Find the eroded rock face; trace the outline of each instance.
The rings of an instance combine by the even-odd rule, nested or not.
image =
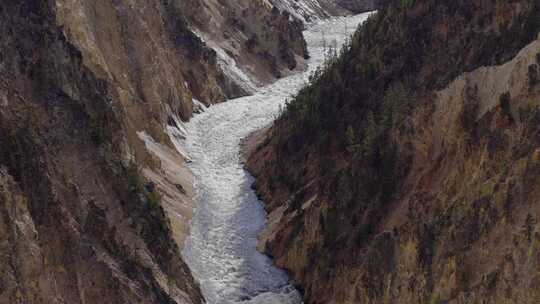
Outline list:
[[[242,82],[245,89],[270,82],[295,70],[304,68],[304,59],[307,55],[306,45],[302,35],[303,25],[301,21],[291,16],[289,12],[277,8],[267,1],[259,0],[222,1],[212,0],[191,0],[179,2],[192,27],[201,38],[216,51],[218,60],[227,75]]]
[[[247,93],[231,80],[226,78],[217,63],[215,52],[210,49],[192,33],[181,9],[175,1],[158,1],[142,2],[110,1],[92,2],[73,0],[60,0],[55,2],[57,14],[56,21],[69,41],[81,51],[84,65],[88,67],[99,77],[109,80],[122,103],[126,105],[142,101],[150,106],[143,110],[148,113],[130,113],[134,120],[146,122],[143,115],[150,114],[149,118],[158,118],[160,123],[165,119],[161,104],[166,103],[184,119],[188,119],[192,112],[192,98],[196,98],[208,104],[223,101],[228,98],[237,96]]]
[[[306,22],[310,22],[322,18],[334,16],[340,16],[359,13],[376,10],[382,7],[386,1],[384,0],[269,0],[273,5],[292,14],[297,18]]]
[[[292,124],[292,114],[283,116],[279,123],[259,138],[259,146],[251,152],[247,167],[257,176],[256,187],[270,213],[269,226],[261,238],[261,249],[274,257],[277,265],[288,270],[303,290],[307,303],[533,303],[540,299],[538,274],[540,243],[539,169],[538,165],[540,90],[537,76],[540,63],[540,38],[524,43],[521,37],[500,35],[508,43],[486,52],[477,53],[483,46],[471,46],[466,53],[454,52],[453,27],[468,23],[463,19],[455,23],[433,18],[434,35],[432,56],[419,63],[398,64],[407,70],[399,80],[415,82],[417,91],[404,94],[404,108],[390,117],[383,112],[372,112],[364,117],[358,109],[368,103],[365,87],[355,86],[354,90],[364,99],[335,101],[343,110],[340,122],[352,119],[380,122],[390,125],[387,137],[379,137],[390,148],[381,152],[366,149],[377,145],[367,141],[378,131],[368,128],[359,134],[346,126],[326,129],[326,139],[299,137],[300,124]],[[385,55],[383,69],[370,59],[377,58],[372,47],[384,54],[393,52],[379,41],[351,47],[359,53],[344,55],[349,61],[358,58],[373,70],[351,64],[324,79],[340,77],[344,86],[336,88],[345,97],[350,74],[364,79],[371,90],[376,90],[369,76],[381,83],[395,62]],[[483,2],[452,3],[455,9],[468,5],[479,10],[466,10],[472,20],[493,9],[492,19],[481,17],[487,29],[508,29],[526,19],[537,20],[538,9],[523,15],[529,1],[492,6]],[[415,26],[426,23],[420,16],[428,1],[419,1],[399,17],[413,16]],[[437,62],[438,35],[444,35],[449,56]],[[447,63],[456,55],[466,68],[458,65],[448,74]],[[388,86],[384,98],[385,102],[404,91]],[[480,60],[496,60],[495,54],[503,61],[483,67],[474,64]],[[526,23],[521,27],[538,32],[538,23]],[[402,58],[406,59],[407,48],[400,48]],[[331,113],[328,109],[323,117],[329,120]],[[522,42],[519,52],[511,50]],[[364,58],[361,53],[367,50],[370,55]]]
[[[1,48],[0,65],[0,194],[2,257],[0,264],[2,268],[0,303],[202,303],[202,296],[187,267],[180,257],[178,245],[172,237],[168,218],[159,203],[157,190],[149,186],[137,167],[144,164],[151,166],[147,153],[133,136],[136,128],[132,117],[148,117],[160,112],[155,109],[142,110],[146,107],[157,106],[153,89],[135,88],[130,86],[139,82],[128,78],[137,74],[125,72],[126,79],[119,79],[122,60],[127,57],[109,58],[109,53],[96,53],[88,39],[80,49],[64,35],[68,29],[58,25],[57,3],[52,1],[6,1],[0,7]],[[159,115],[138,127],[158,130],[160,123]],[[113,59],[119,61],[118,65],[103,63]],[[180,107],[180,91],[178,99],[170,102]],[[111,38],[111,46],[116,42]]]

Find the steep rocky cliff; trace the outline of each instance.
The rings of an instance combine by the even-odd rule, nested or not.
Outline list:
[[[274,6],[285,11],[287,11],[299,19],[308,22],[321,18],[359,13],[377,10],[379,8],[387,1],[385,0],[269,0]]]
[[[201,303],[202,299],[198,286],[192,278],[189,270],[180,257],[178,245],[173,239],[168,218],[160,205],[157,190],[141,176],[137,163],[151,165],[147,154],[134,137],[134,119],[155,115],[160,112],[152,108],[151,89],[145,91],[139,79],[129,79],[133,74],[121,74],[115,69],[122,66],[104,65],[100,53],[78,48],[63,34],[69,29],[58,25],[59,13],[54,1],[4,1],[0,9],[1,46],[0,71],[0,194],[1,281],[0,303]],[[158,129],[159,116],[140,124],[140,128]],[[181,103],[171,87],[171,107]],[[113,81],[125,81],[125,91]],[[133,60],[128,67],[138,68]],[[145,101],[143,91],[149,94]],[[129,84],[140,84],[134,88]]]
[[[202,39],[217,52],[217,57],[226,75],[241,82],[244,89],[252,90],[255,85],[265,84],[294,70],[303,68],[303,62],[307,55],[306,47],[302,35],[303,23],[299,20],[291,17],[290,13],[279,9],[266,1],[260,0],[221,1],[213,0],[192,0],[188,1],[180,1],[180,6],[188,21]]]
[[[210,104],[249,93],[247,88],[224,70],[218,53],[199,37],[190,11],[182,6],[185,2],[161,0],[150,1],[8,0],[0,3],[0,245],[0,303],[203,303],[199,288],[180,255],[191,214],[192,181],[178,142],[185,134],[181,123],[202,107],[199,102]],[[300,24],[279,11],[252,9],[234,11],[254,26],[248,34],[270,36],[268,45],[253,43],[253,53],[245,63],[238,59],[238,67],[244,69],[254,62],[262,83],[284,71],[300,68],[305,55]],[[269,61],[261,51],[262,47],[274,57]],[[233,23],[225,23],[221,29],[228,28]],[[221,9],[214,14],[229,12]]]
[[[107,1],[98,3],[89,3],[77,0],[60,0],[56,2],[58,25],[62,27],[67,39],[82,51],[85,64],[100,77],[112,78],[128,97],[142,95],[146,100],[161,99],[159,101],[180,100],[182,118],[186,119],[191,113],[191,95],[206,104],[216,103],[232,97],[243,95],[253,88],[244,84],[252,79],[242,79],[242,71],[254,70],[250,78],[261,79],[260,83],[271,80],[268,74],[277,76],[285,68],[293,70],[306,55],[301,34],[301,24],[268,6],[264,6],[262,1],[250,1],[246,4],[224,5],[208,1],[197,0],[189,1],[161,0],[142,2]],[[240,53],[248,54],[240,57]]]
[[[247,165],[257,179],[256,187],[270,213],[269,226],[261,237],[261,250],[273,256],[277,265],[288,270],[303,292],[307,303],[536,303],[540,300],[538,268],[540,261],[540,205],[540,162],[540,81],[540,7],[536,1],[427,1],[404,1],[390,5],[366,22],[353,38],[350,46],[329,60],[324,71],[315,72],[309,86],[290,102],[273,127],[258,136],[259,144],[252,149]]]

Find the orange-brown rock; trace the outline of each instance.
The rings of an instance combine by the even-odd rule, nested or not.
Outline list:
[[[120,13],[121,7],[84,7],[94,12],[91,16],[111,23],[76,20],[78,13],[68,22],[58,1],[7,1],[0,5],[1,48],[0,65],[0,235],[1,243],[0,303],[199,303],[203,301],[198,285],[180,256],[179,248],[171,233],[169,221],[159,202],[159,194],[142,176],[136,163],[151,165],[141,144],[134,136],[137,128],[145,128],[155,134],[162,134],[163,115],[160,96],[168,87],[169,105],[179,112],[189,110],[189,104],[182,102],[189,93],[173,88],[174,70],[152,71],[148,56],[154,48],[169,54],[155,45],[146,49],[135,50],[135,37],[119,19],[128,17],[122,14],[105,17],[99,15]],[[143,83],[152,75],[156,78],[153,86]],[[135,17],[131,26],[137,27]],[[92,33],[103,37],[91,37]]]

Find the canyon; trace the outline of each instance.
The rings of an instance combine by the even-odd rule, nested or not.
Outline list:
[[[270,85],[261,88],[253,95],[231,100],[208,108],[185,125],[187,135],[184,145],[186,153],[190,156],[191,161],[188,166],[194,174],[197,191],[195,198],[196,211],[192,220],[190,236],[187,240],[183,253],[187,263],[200,283],[205,299],[210,303],[284,303],[296,304],[301,303],[301,297],[284,272],[272,265],[272,261],[257,251],[257,237],[265,225],[266,213],[251,187],[252,179],[242,167],[240,148],[240,141],[252,132],[264,127],[271,123],[289,96],[295,94],[308,80],[310,74],[323,63],[331,44],[338,47],[344,43],[360,23],[367,18],[368,13],[355,16],[326,19],[309,25],[304,33],[310,56],[307,70],[281,79]]]
[[[0,303],[258,303],[375,303],[539,303],[540,198],[540,5],[537,0],[494,1],[384,0],[103,0],[4,0],[0,5],[0,280]]]

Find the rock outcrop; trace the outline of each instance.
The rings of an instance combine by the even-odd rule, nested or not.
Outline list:
[[[348,48],[338,57],[329,59],[326,69],[314,75],[310,86],[302,91],[286,108],[274,126],[258,137],[259,144],[252,149],[247,166],[257,179],[255,186],[270,213],[269,226],[261,237],[261,249],[273,257],[277,265],[288,270],[304,294],[306,303],[537,303],[540,299],[538,274],[540,246],[539,164],[540,154],[540,84],[539,80],[540,52],[540,8],[535,1],[496,2],[472,1],[426,1],[400,2],[383,9],[359,30]]]
[[[239,82],[245,90],[250,91],[256,86],[266,84],[295,70],[304,68],[304,60],[307,56],[306,46],[302,35],[303,23],[298,19],[292,18],[289,12],[280,9],[266,1],[260,0],[219,1],[215,0],[191,0],[187,1],[180,1],[180,5],[189,23],[201,39],[217,52],[217,59],[227,76]]]
[[[371,11],[377,10],[384,5],[387,0],[268,0],[276,7],[290,13],[300,20],[306,22],[310,22],[321,18],[325,18],[333,16],[340,16]]]

